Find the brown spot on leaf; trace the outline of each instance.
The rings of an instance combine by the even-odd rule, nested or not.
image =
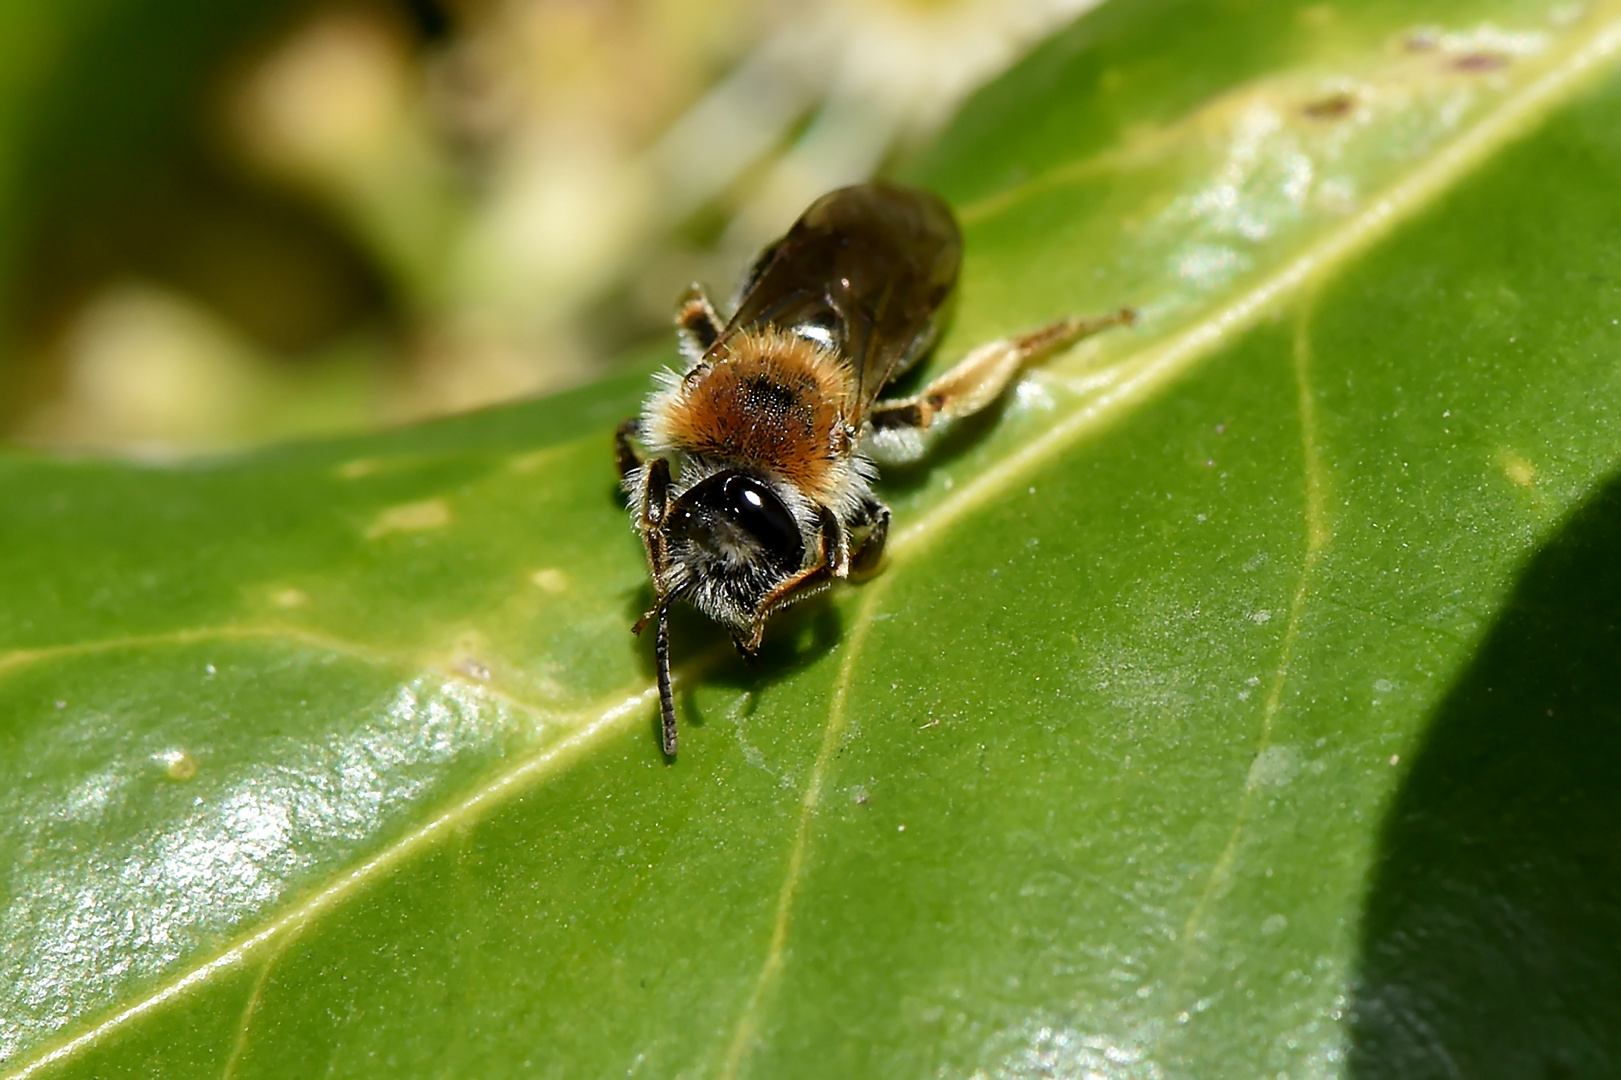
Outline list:
[[[1475,52],[1460,56],[1453,60],[1452,65],[1458,71],[1473,73],[1488,72],[1506,67],[1509,61],[1508,57],[1498,53]]]
[[[1330,120],[1343,118],[1351,112],[1357,102],[1355,96],[1347,92],[1336,92],[1306,104],[1302,109],[1303,115],[1316,120]]]

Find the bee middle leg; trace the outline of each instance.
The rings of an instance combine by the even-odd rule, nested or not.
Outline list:
[[[917,460],[926,450],[924,434],[937,425],[974,414],[994,402],[1029,362],[1107,328],[1134,323],[1136,312],[1126,308],[1097,319],[1063,319],[1029,333],[993,341],[980,346],[915,396],[877,402],[870,416],[872,449],[881,462],[896,463]]]

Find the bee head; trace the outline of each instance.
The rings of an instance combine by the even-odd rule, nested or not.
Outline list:
[[[667,510],[661,528],[668,561],[676,577],[674,590],[707,614],[741,632],[749,628],[758,605],[779,583],[802,569],[807,548],[804,527],[791,508],[799,502],[780,482],[742,469],[727,469],[706,477],[678,497]]]

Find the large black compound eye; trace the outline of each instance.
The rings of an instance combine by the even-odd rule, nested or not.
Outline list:
[[[803,559],[803,540],[796,522],[778,497],[761,481],[747,475],[735,474],[723,481],[722,501],[733,523],[749,532],[778,565],[786,569],[799,569]]]

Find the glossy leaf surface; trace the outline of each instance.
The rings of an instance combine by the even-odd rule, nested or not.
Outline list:
[[[1621,456],[1620,6],[1498,2],[1348,5],[1167,2],[1109,5],[1050,42],[976,100],[912,172],[959,207],[968,242],[960,306],[936,368],[979,340],[1062,314],[1138,305],[1140,327],[1096,339],[1027,382],[997,414],[948,437],[927,467],[886,477],[898,528],[885,574],[781,622],[754,669],[697,619],[676,623],[684,749],[674,765],[659,757],[647,649],[626,630],[647,599],[640,556],[615,497],[607,435],[645,389],[641,378],[422,429],[165,470],[8,456],[0,464],[0,965],[0,1055],[10,1076],[816,1076],[1065,1077],[1610,1075],[1621,1055],[1621,868],[1616,865],[1618,518],[1614,471]]]

